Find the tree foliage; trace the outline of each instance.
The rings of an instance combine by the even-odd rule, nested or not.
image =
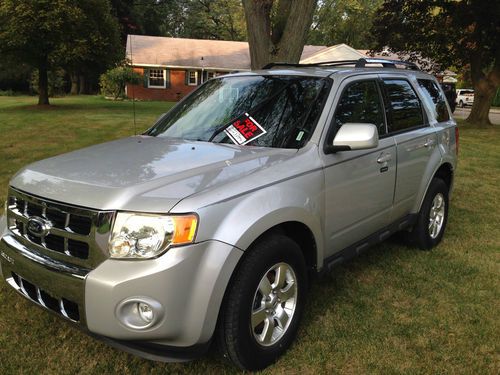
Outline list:
[[[371,40],[370,35],[370,29],[378,7],[382,4],[383,0],[324,0],[318,2],[318,6],[313,17],[312,27],[308,39],[308,44],[319,45],[333,45],[341,43],[345,43],[354,48],[363,49],[369,49]]]
[[[475,101],[468,121],[484,124],[490,124],[488,114],[493,97],[500,84],[500,2],[485,0],[454,1],[450,0],[432,0],[412,1],[390,0],[385,2],[378,13],[372,30],[375,40],[375,48],[380,50],[387,46],[393,52],[410,55],[417,59],[429,59],[438,64],[441,70],[453,65],[461,70],[470,69],[471,78],[475,91]]]
[[[86,83],[81,79],[84,77],[88,80],[95,76],[96,84],[100,74],[119,61],[123,59],[124,52],[120,40],[119,28],[117,20],[112,14],[110,5],[108,1],[96,0],[86,0],[77,2],[81,12],[81,16],[70,32],[76,37],[72,41],[63,44],[64,52],[64,57],[61,61],[69,74],[73,77],[78,76],[80,85],[79,89],[80,93],[86,93]]]
[[[50,97],[54,96],[63,95],[67,84],[65,80],[65,71],[61,68],[57,68],[59,69],[48,71],[48,92]],[[31,91],[34,93],[39,94],[39,73],[36,69],[31,73],[30,85]]]
[[[47,73],[50,66],[57,63],[64,55],[61,47],[67,39],[67,30],[81,16],[80,11],[74,3],[66,0],[51,0],[29,1],[3,0],[0,4],[0,50],[3,54],[14,56],[19,61],[25,62],[39,69],[39,104],[48,104],[48,83]]]
[[[30,82],[33,69],[32,67],[25,63],[20,63],[17,61],[6,55],[2,55],[0,62],[0,90],[11,90],[15,92],[22,92],[27,93],[30,89]]]
[[[107,0],[2,0],[0,4],[0,53],[38,69],[39,104],[49,104],[48,93],[48,71],[61,67],[84,67],[90,70],[95,69],[100,69],[109,64],[120,55],[119,51],[118,26],[116,20],[110,14],[111,9]]]
[[[259,69],[271,62],[286,62],[295,63],[299,62],[311,23],[317,0],[243,0],[247,29],[247,33],[250,51],[252,69]]]
[[[198,0],[196,1],[185,1],[184,11],[184,26],[180,33],[183,36],[193,38],[227,40],[244,40],[246,36],[246,31],[244,13],[240,0]]]
[[[131,0],[112,0],[114,12],[120,21],[122,27],[127,33],[136,34],[206,39],[229,40],[244,40],[246,35],[244,13],[240,0],[144,0],[135,2]]]
[[[110,4],[112,9],[112,13],[118,22],[120,26],[120,38],[124,44],[128,35],[131,34],[136,33],[137,27],[136,21],[132,15],[133,11],[134,4],[134,0],[110,0]]]

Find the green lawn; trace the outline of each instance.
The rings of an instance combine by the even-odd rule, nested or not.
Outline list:
[[[500,187],[500,126],[480,129],[462,125],[461,130],[460,157],[447,232],[441,245],[432,252],[424,252],[408,248],[394,240],[387,242],[320,279],[314,282],[299,336],[290,351],[264,373],[425,374],[500,374]],[[185,364],[166,364],[147,361],[113,349],[88,337],[19,297],[2,282],[0,286],[0,370],[1,374],[108,373],[133,374],[194,372],[198,373],[230,373],[235,370],[213,353],[203,359]],[[128,102],[108,102],[96,97],[86,97],[55,99],[52,109],[36,109],[34,97],[0,97],[0,200],[5,200],[8,179],[22,166],[33,161],[85,146],[133,134],[132,104]],[[138,102],[137,106],[137,130],[143,130],[158,116],[170,107],[170,103]]]

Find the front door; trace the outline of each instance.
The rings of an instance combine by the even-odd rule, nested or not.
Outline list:
[[[339,89],[340,95],[327,141],[330,145],[337,130],[345,123],[371,123],[377,126],[380,138],[379,145],[376,149],[353,151],[341,151],[331,154],[322,155],[324,165],[325,183],[325,234],[326,256],[331,255],[383,228],[388,225],[392,207],[396,175],[396,149],[394,138],[386,136],[387,131],[384,108],[382,104],[381,92],[376,78],[371,79],[361,78],[346,82]]]

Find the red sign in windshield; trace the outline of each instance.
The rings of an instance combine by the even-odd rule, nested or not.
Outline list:
[[[239,145],[243,145],[248,143],[252,141],[265,134],[266,130],[252,117],[247,113],[246,113],[232,123],[229,127],[225,129],[225,132],[234,143]]]

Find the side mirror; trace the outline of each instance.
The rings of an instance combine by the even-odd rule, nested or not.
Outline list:
[[[331,153],[338,151],[358,150],[369,149],[378,147],[378,140],[379,140],[377,127],[373,124],[361,123],[346,123],[340,127],[333,141],[332,145],[328,146],[328,152]]]

